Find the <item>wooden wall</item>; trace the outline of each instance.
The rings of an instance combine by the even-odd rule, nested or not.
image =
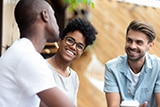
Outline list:
[[[3,7],[2,3],[3,5],[3,0],[1,0],[0,3],[0,18],[1,16],[0,23],[0,47],[3,47],[2,46],[2,13],[3,15],[2,11],[3,11],[2,5]],[[2,48],[0,48],[0,57],[1,55]]]
[[[103,92],[99,90],[93,85],[91,83],[87,78],[86,75],[86,70],[92,58],[92,54],[95,54],[97,57],[97,61],[99,61],[104,65],[106,61],[125,53],[124,51],[125,37],[125,32],[128,25],[132,20],[136,19],[148,21],[150,23],[154,26],[157,34],[157,37],[155,42],[155,46],[151,49],[150,53],[160,56],[160,52],[159,48],[160,44],[160,31],[159,27],[160,23],[159,24],[160,14],[160,9],[156,8],[141,6],[131,4],[122,2],[118,2],[114,0],[95,0],[95,8],[91,10],[91,21],[92,23],[96,28],[98,32],[97,39],[94,45],[87,49],[87,50],[80,59],[76,60],[72,65],[72,66],[77,72],[79,76],[80,80],[80,87],[78,97],[78,103],[79,107],[106,107],[105,97]],[[101,69],[96,62],[93,70],[94,78],[98,80],[100,77],[102,81],[103,79],[103,72],[105,71],[94,71],[95,68],[102,70]],[[98,88],[101,84],[97,84]]]

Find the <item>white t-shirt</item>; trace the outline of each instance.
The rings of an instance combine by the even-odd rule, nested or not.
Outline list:
[[[53,76],[57,85],[60,89],[62,91],[72,100],[70,101],[74,101],[73,102],[77,107],[77,97],[79,86],[79,79],[77,74],[74,70],[69,67],[68,66],[68,71],[69,69],[70,73],[69,77],[65,77],[60,74],[57,72],[55,70],[52,66],[48,63],[49,68],[52,70]]]
[[[139,80],[140,74],[140,72],[136,74],[133,72],[131,68],[130,67],[131,79],[132,83],[132,87],[131,90],[132,88],[131,92],[134,93],[135,93],[136,86]]]
[[[52,76],[52,73],[50,69],[49,69],[45,60],[35,49],[33,45],[29,39],[23,38],[24,39],[19,39],[16,41],[14,43],[4,54],[0,59],[0,107],[39,107],[40,98],[36,94],[42,91],[56,86],[56,84]]]

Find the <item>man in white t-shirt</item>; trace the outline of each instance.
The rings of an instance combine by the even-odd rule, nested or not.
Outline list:
[[[52,73],[48,67],[45,60],[40,54],[44,46],[47,41],[51,42],[57,41],[59,33],[59,29],[55,18],[53,9],[51,7],[46,1],[42,0],[20,0],[17,4],[15,10],[15,18],[19,28],[20,34],[20,39],[16,40],[10,48],[1,56],[0,61],[0,107],[37,107],[41,106],[46,107],[44,106],[51,107],[75,107],[65,94],[58,89],[56,84],[53,78]],[[40,106],[40,99],[44,104]]]

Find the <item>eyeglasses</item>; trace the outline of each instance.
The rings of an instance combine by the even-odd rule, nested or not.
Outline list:
[[[79,51],[83,51],[85,49],[85,45],[79,42],[77,43],[74,38],[68,36],[66,37],[65,38],[65,42],[67,45],[74,46],[72,45],[76,44],[76,49]]]

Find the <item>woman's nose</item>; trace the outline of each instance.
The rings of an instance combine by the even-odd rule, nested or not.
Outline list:
[[[73,49],[76,50],[77,48],[76,44],[77,45],[75,42],[72,46],[69,46]]]

